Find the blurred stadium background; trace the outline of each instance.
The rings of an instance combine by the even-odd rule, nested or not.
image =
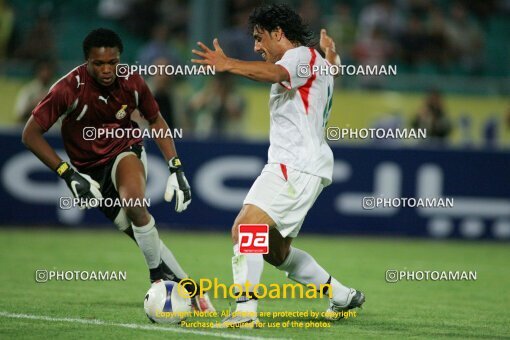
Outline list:
[[[338,79],[329,126],[344,128],[382,128],[387,129],[427,127],[428,138],[424,140],[373,140],[345,139],[331,142],[336,158],[334,184],[325,190],[303,226],[303,232],[510,240],[510,99],[510,0],[467,1],[387,0],[365,1],[291,1],[316,33],[324,26],[335,40],[344,64],[363,65],[398,65],[398,75],[385,77],[347,76]],[[57,198],[68,195],[66,187],[21,145],[20,132],[27,115],[53,82],[83,61],[81,42],[90,29],[106,27],[116,30],[124,40],[123,62],[146,64],[190,64],[191,50],[198,39],[209,44],[215,36],[229,56],[246,60],[258,60],[247,25],[247,17],[258,1],[246,0],[125,0],[0,1],[0,77],[1,203],[1,225],[20,226],[33,225],[106,227],[108,221],[95,211],[61,210]],[[265,162],[268,142],[268,85],[223,75],[212,77],[151,77],[147,79],[170,125],[184,130],[184,138],[176,142],[193,190],[193,203],[185,214],[176,215],[162,200],[167,169],[154,144],[147,140],[150,173],[147,193],[151,200],[151,211],[163,227],[228,231],[249,187]],[[404,208],[364,210],[361,205],[362,196],[406,197],[435,196],[455,197],[453,209],[424,209]],[[62,151],[57,127],[49,133],[50,142]]]

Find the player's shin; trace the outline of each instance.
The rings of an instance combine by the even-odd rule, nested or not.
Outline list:
[[[182,269],[172,253],[160,239],[160,247],[161,263],[162,269],[165,275],[165,279],[174,281],[178,282],[182,279],[187,277],[187,275]],[[134,233],[133,228],[130,226],[123,230],[124,233],[137,243]]]
[[[264,262],[262,254],[240,254],[238,243],[234,247],[234,256],[232,259],[232,265],[234,284],[239,284],[242,288],[249,287],[248,291],[243,291],[243,295],[236,300],[236,312],[257,312],[258,301],[253,292],[253,287],[260,283],[260,279],[262,274]]]
[[[179,264],[175,258],[173,254],[160,239],[161,269],[165,275],[165,280],[170,280],[178,282],[183,279],[188,277]],[[130,226],[122,231],[138,244],[134,235],[133,228]]]
[[[151,282],[153,282],[164,278],[164,274],[161,265],[161,260],[160,241],[158,232],[156,228],[154,218],[150,215],[150,220],[148,224],[143,226],[138,226],[132,225],[134,236],[143,253],[150,271],[150,276]]]
[[[332,278],[328,272],[319,265],[313,257],[306,252],[297,248],[291,247],[288,256],[282,264],[276,268],[287,273],[288,278],[305,285],[312,284],[316,286],[317,290],[323,290],[326,294],[328,289],[323,289],[325,284],[329,284],[332,290],[333,301],[341,305],[346,304],[349,296],[350,290],[334,278]]]

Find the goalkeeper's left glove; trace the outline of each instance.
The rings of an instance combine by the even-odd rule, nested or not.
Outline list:
[[[166,202],[171,202],[175,193],[176,197],[176,203],[175,208],[176,212],[181,212],[185,210],[191,201],[191,194],[190,187],[182,169],[181,163],[178,157],[174,157],[169,160],[169,165],[170,175],[168,179],[165,193],[164,198]]]

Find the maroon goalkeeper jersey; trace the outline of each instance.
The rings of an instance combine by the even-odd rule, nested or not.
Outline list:
[[[47,95],[32,112],[33,117],[46,132],[58,119],[62,119],[61,131],[65,149],[72,163],[80,172],[103,165],[129,146],[141,142],[143,138],[132,138],[130,134],[125,134],[130,138],[117,138],[119,134],[102,134],[101,138],[94,138],[94,130],[99,137],[98,130],[127,129],[132,129],[138,126],[130,119],[132,111],[137,108],[147,121],[153,121],[159,113],[159,108],[152,94],[141,76],[137,74],[131,75],[127,78],[118,78],[112,85],[105,87],[98,84],[88,73],[84,63],[74,69],[54,84]]]

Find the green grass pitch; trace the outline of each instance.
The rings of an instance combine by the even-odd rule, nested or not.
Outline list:
[[[247,339],[256,338],[332,339],[337,338],[447,338],[510,338],[510,272],[509,267],[510,249],[506,243],[445,242],[421,240],[332,237],[303,235],[297,238],[294,244],[310,253],[330,272],[347,285],[363,290],[367,298],[366,304],[356,317],[338,321],[325,328],[305,329],[301,328],[241,330],[185,329],[178,326],[152,325],[143,313],[143,297],[149,287],[148,276],[142,254],[128,237],[114,231],[30,229],[2,229],[0,236],[1,247],[0,304],[0,339],[21,338],[94,338],[159,339],[163,336],[186,339],[227,337]],[[217,277],[220,282],[230,284],[232,248],[228,234],[160,231],[160,236],[174,252],[184,268],[193,277]],[[388,269],[411,270],[477,270],[477,281],[422,281],[391,283],[385,283],[385,273]],[[36,269],[61,270],[127,271],[127,281],[54,281],[43,283],[35,283]],[[328,305],[326,300],[281,299],[259,301],[259,311],[324,311]],[[288,283],[283,273],[266,264],[262,283]],[[232,301],[217,298],[214,302],[218,311],[227,310]],[[308,321],[301,319],[278,318],[274,320],[263,317],[262,322],[283,322],[287,320]]]

